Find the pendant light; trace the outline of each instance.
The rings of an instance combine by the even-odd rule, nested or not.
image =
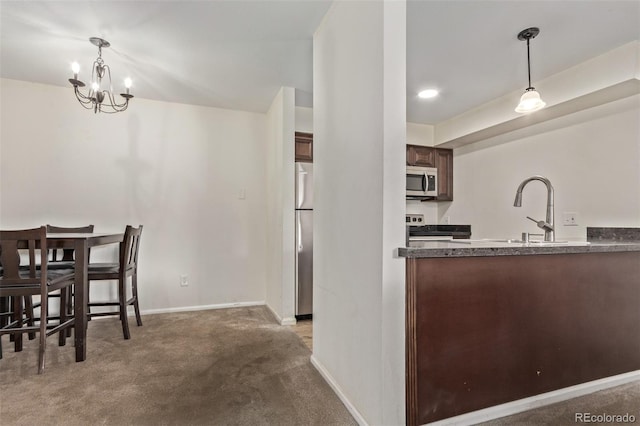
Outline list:
[[[526,40],[527,44],[528,79],[529,84],[521,98],[519,104],[514,110],[519,113],[526,113],[536,111],[542,109],[546,104],[540,97],[540,95],[531,84],[531,68],[530,64],[529,41],[537,36],[540,31],[538,27],[532,27],[521,31],[518,35],[517,38],[522,41]]]

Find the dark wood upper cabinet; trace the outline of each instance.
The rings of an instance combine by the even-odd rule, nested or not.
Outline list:
[[[441,149],[437,148],[435,151],[435,163],[438,170],[438,194],[436,200],[439,201],[453,201],[453,151],[449,149]]]
[[[406,153],[407,157],[407,165],[412,166],[435,167],[435,149],[432,147],[421,146],[415,145],[407,145],[407,149]]]
[[[423,200],[426,201],[453,201],[453,150],[449,149],[415,145],[407,145],[406,152],[406,162],[408,166],[434,167],[438,169],[438,194],[435,199]]]
[[[313,133],[295,132],[295,161],[304,162],[313,162]]]

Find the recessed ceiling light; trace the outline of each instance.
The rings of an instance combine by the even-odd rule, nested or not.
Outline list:
[[[439,91],[435,89],[427,89],[418,93],[418,97],[425,99],[433,98],[437,96],[439,93]]]

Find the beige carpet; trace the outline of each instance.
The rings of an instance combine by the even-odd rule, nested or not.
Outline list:
[[[114,319],[93,320],[89,323],[88,342],[88,359],[81,363],[74,363],[74,350],[71,339],[65,347],[57,347],[57,336],[49,337],[45,374],[37,375],[37,342],[28,340],[22,353],[14,353],[7,336],[3,336],[4,359],[0,360],[0,422],[3,426],[16,425],[350,425],[357,424],[334,393],[310,363],[310,351],[291,328],[278,325],[265,307],[241,308],[143,316],[144,327],[131,326],[132,340],[124,341],[118,320]]]
[[[548,425],[553,426],[585,424],[594,425],[605,425],[640,424],[640,381],[635,381],[630,383],[561,402],[481,424],[483,426],[529,426]],[[631,422],[623,417],[619,418],[613,417],[628,415],[627,419],[633,418],[636,420]],[[589,421],[585,421],[588,417]]]
[[[124,341],[118,319],[108,319],[90,321],[88,336],[88,360],[76,364],[72,340],[64,347],[57,347],[57,335],[48,339],[47,363],[44,375],[37,375],[37,341],[26,341],[23,353],[14,353],[7,336],[3,336],[4,359],[0,360],[0,425],[209,425],[356,425],[354,421],[337,397],[309,362],[310,352],[301,339],[311,336],[311,322],[300,324],[297,336],[292,327],[278,325],[265,307],[243,308],[143,316],[144,327],[137,327],[131,322],[132,340]],[[575,413],[608,414],[635,414],[636,424],[640,424],[640,381],[485,423],[489,426],[509,426],[566,425],[575,424]],[[596,422],[591,424],[613,424]]]

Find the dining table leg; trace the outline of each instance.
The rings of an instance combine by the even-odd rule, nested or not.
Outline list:
[[[75,241],[75,271],[74,294],[75,343],[76,355],[76,362],[84,361],[86,357],[87,312],[88,298],[88,245],[86,239],[80,239]]]

